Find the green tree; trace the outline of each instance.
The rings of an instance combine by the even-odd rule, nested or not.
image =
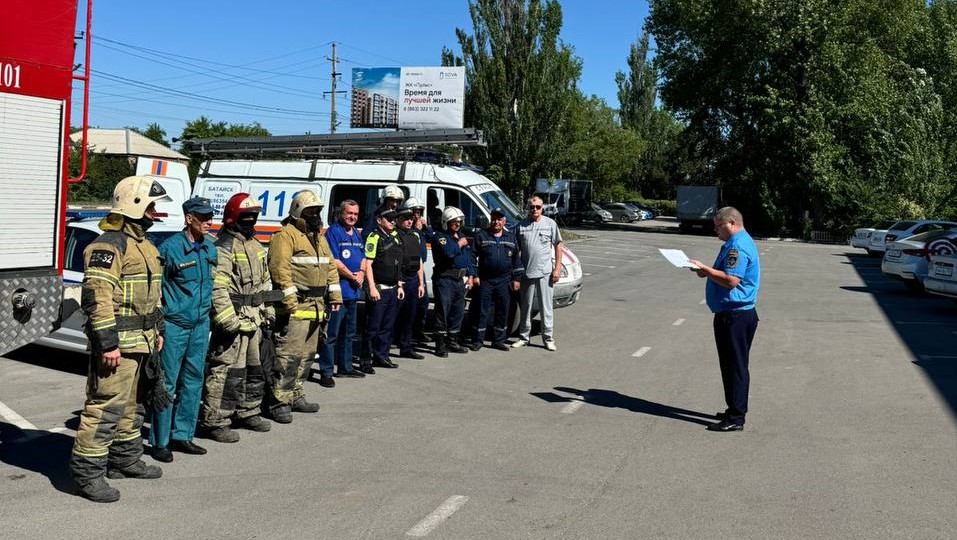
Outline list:
[[[577,95],[576,84],[581,72],[580,61],[572,55],[572,49],[559,40],[562,18],[561,7],[556,0],[476,0],[468,4],[473,27],[471,35],[459,28],[456,32],[467,76],[465,117],[467,125],[482,129],[489,143],[487,155],[481,159],[500,183],[508,192],[529,191],[537,177],[554,174],[560,157],[559,151],[565,131],[567,114]],[[451,53],[444,53],[443,62],[455,58]]]
[[[636,131],[642,138],[647,138],[650,134],[656,108],[657,81],[654,67],[647,57],[649,48],[649,36],[645,31],[636,42],[631,44],[627,61],[629,73],[618,71],[615,78],[618,89],[619,113],[622,125]]]
[[[186,122],[180,136],[176,141],[182,141],[196,139],[203,139],[219,137],[254,137],[268,136],[272,134],[258,122],[253,122],[249,124],[235,123],[229,123],[222,121],[215,122],[204,115],[197,119]],[[206,157],[194,154],[190,156],[188,168],[191,178],[195,178],[199,168]]]
[[[150,122],[145,129],[141,129],[135,126],[127,126],[125,128],[133,131],[167,147],[170,147],[170,144],[166,138],[167,137],[167,133],[158,123]]]

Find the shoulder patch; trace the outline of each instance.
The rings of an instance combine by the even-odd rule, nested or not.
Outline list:
[[[447,238],[444,236],[439,236],[438,239],[438,243],[443,246],[445,246],[447,243]]]
[[[727,257],[726,264],[726,268],[735,268],[737,264],[738,260],[738,249],[730,249]]]
[[[107,250],[93,250],[90,257],[88,267],[93,268],[101,268],[108,269],[112,267],[116,255],[114,252]]]

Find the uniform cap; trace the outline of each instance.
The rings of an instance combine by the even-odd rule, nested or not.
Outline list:
[[[201,196],[194,196],[183,203],[182,208],[183,206],[184,213],[200,215],[211,215],[215,213],[214,209],[211,205],[209,199]]]
[[[493,216],[497,215],[503,217],[507,216],[506,215],[504,211],[501,207],[496,207],[490,211],[490,215]]]
[[[393,219],[397,216],[397,212],[395,210],[382,207],[378,210],[376,214],[377,218],[381,217],[389,219]]]

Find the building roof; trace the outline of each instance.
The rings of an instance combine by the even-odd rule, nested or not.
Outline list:
[[[188,157],[162,145],[132,130],[126,129],[96,129],[90,128],[88,132],[88,143],[91,150],[96,153],[111,155],[130,155],[151,157],[182,161],[188,161]],[[82,132],[71,133],[71,141],[78,144],[82,139]]]

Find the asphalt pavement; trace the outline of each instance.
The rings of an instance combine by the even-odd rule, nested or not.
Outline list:
[[[712,261],[720,243],[716,238],[656,232],[640,224],[609,229],[577,229],[585,238],[568,244],[584,265],[585,286],[578,304],[556,311],[557,353],[546,352],[537,337],[524,349],[399,361],[401,367],[361,379],[339,379],[334,390],[309,384],[307,392],[323,409],[263,434],[242,432],[242,441],[231,446],[197,438],[210,452],[200,457],[177,454],[160,479],[112,481],[123,493],[119,503],[99,506],[68,494],[66,465],[83,396],[83,358],[34,346],[0,359],[0,517],[4,538],[267,538],[606,539],[610,538],[913,539],[954,538],[957,530],[957,306],[950,300],[917,296],[880,273],[879,261],[849,247],[759,241],[763,272],[758,311],[761,320],[752,351],[751,410],[743,433],[711,433],[704,428],[724,406],[709,313],[703,303],[704,282],[688,271],[671,267],[656,248],[682,248],[691,258]]]

